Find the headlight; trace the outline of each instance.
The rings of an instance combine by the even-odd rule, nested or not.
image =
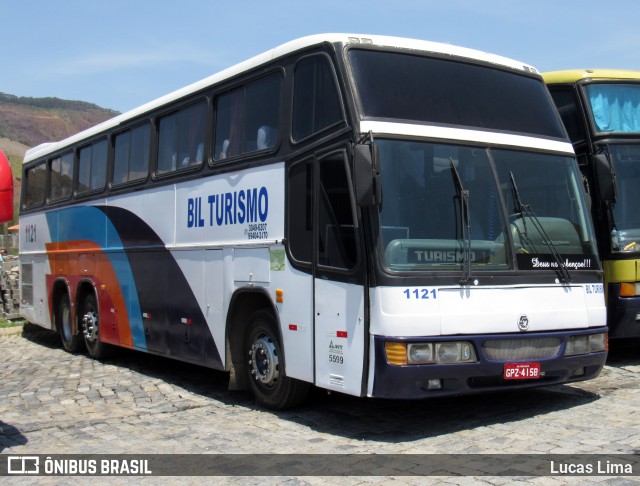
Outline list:
[[[473,345],[469,342],[462,341],[460,342],[439,342],[415,343],[385,342],[385,348],[388,362],[393,365],[401,366],[409,364],[447,364],[477,362],[477,360]]]
[[[608,346],[607,333],[599,333],[592,335],[582,335],[570,336],[565,351],[565,356],[570,356],[606,351]]]
[[[421,344],[408,344],[408,362],[412,364],[419,364],[432,363],[434,362],[433,345],[432,343],[425,343]]]
[[[469,342],[444,342],[442,343],[436,343],[436,354],[438,363],[450,363],[473,362],[477,361],[473,347]]]
[[[565,356],[585,354],[589,353],[589,336],[583,335],[579,336],[571,336],[568,341],[565,353]]]
[[[608,350],[608,333],[598,333],[600,334],[590,335],[590,352],[600,352]]]

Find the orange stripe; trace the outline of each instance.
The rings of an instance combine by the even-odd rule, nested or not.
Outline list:
[[[104,328],[105,341],[110,342],[117,340],[117,344],[128,347],[133,347],[132,335],[129,322],[126,303],[117,276],[107,255],[93,241],[78,240],[46,244],[47,253],[51,271],[54,276],[62,276],[71,281],[79,281],[79,279],[87,279],[93,282],[97,289],[97,297],[100,303],[100,321]],[[114,316],[110,311],[112,306],[116,312]],[[114,323],[116,328],[114,334],[113,327]]]

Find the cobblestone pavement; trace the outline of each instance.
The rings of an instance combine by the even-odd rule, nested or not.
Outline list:
[[[295,410],[274,413],[255,406],[248,393],[227,391],[227,374],[146,354],[123,350],[101,363],[81,354],[67,354],[62,348],[57,335],[28,324],[21,335],[0,336],[0,453],[5,454],[153,454],[238,453],[259,455],[271,453],[376,454],[513,454],[640,453],[640,341],[613,343],[607,366],[598,379],[573,385],[541,388],[525,392],[493,394],[422,401],[382,401],[316,392],[308,404]],[[203,482],[241,484],[429,484],[640,484],[640,477],[450,477],[372,476],[323,478],[302,476],[298,477],[235,477],[73,478],[74,484],[199,484]],[[33,477],[30,484],[69,484],[71,478]],[[24,478],[3,478],[3,484],[27,484]]]

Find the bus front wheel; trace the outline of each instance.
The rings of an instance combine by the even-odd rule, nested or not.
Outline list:
[[[245,356],[247,360],[247,371],[251,390],[258,403],[268,408],[279,410],[292,407],[301,403],[306,397],[310,388],[310,384],[286,376],[284,372],[282,348],[278,336],[275,319],[267,311],[257,311],[250,318],[245,337]]]

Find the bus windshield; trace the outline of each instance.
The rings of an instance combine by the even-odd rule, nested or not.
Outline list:
[[[612,243],[612,251],[637,251],[640,243],[640,212],[637,208],[637,192],[640,185],[640,146],[628,144],[610,144],[607,149],[613,161],[616,173],[616,181],[617,193],[616,202],[613,208],[614,225],[617,231]]]
[[[378,139],[383,196],[383,202],[380,212],[381,249],[384,265],[391,271],[428,271],[464,269],[467,264],[474,270],[505,270],[513,267],[513,253],[519,269],[541,269],[560,265],[549,255],[556,254],[573,269],[597,269],[593,236],[580,186],[581,182],[574,160],[569,157],[509,150],[487,149],[457,145]]]
[[[348,53],[364,117],[387,118],[524,133],[564,139],[564,131],[559,117],[554,109],[542,80],[522,74],[486,66],[469,64],[456,61],[396,52],[354,49]]]
[[[602,83],[594,83],[586,86],[587,96],[590,105],[593,125],[596,133],[640,133],[640,84]]]

